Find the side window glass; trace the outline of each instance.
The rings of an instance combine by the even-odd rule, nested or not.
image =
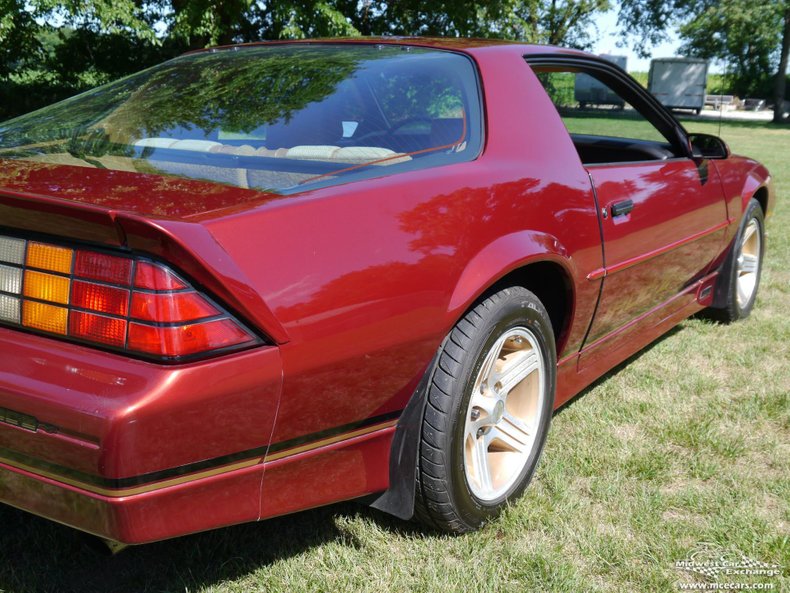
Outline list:
[[[645,117],[618,93],[602,81],[586,73],[577,72],[537,71],[537,75],[555,106],[573,140],[583,164],[592,164],[654,160],[660,160],[675,157],[670,143]]]

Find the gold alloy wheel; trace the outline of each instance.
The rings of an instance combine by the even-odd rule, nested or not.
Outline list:
[[[526,327],[517,327],[509,330],[498,339],[487,353],[474,384],[467,410],[464,435],[464,459],[467,483],[472,493],[482,502],[491,502],[506,494],[517,482],[533,450],[540,420],[545,403],[544,360],[535,335]]]
[[[761,240],[759,229],[759,222],[753,217],[745,228],[739,247],[737,262],[736,296],[739,307],[743,308],[748,305],[756,289],[758,275],[760,266]]]

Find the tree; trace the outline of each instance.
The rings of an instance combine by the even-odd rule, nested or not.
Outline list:
[[[722,0],[714,4],[709,5],[680,26],[680,36],[686,41],[681,48],[681,52],[707,59],[718,59],[724,62],[729,69],[733,92],[741,97],[770,94],[770,73],[774,68],[776,51],[781,42],[778,10],[775,3],[767,2],[763,3],[750,0]]]
[[[12,72],[22,66],[25,60],[35,59],[41,53],[41,46],[37,39],[37,24],[32,13],[26,10],[24,0],[0,0],[0,81]]]
[[[364,34],[451,36],[516,39],[534,43],[543,43],[581,48],[587,48],[592,42],[588,35],[589,25],[594,14],[607,11],[611,8],[610,0],[481,0],[473,1],[439,0],[430,3],[419,0],[401,0],[394,2],[379,0],[368,0],[362,4],[363,10],[359,11],[347,6],[346,11],[355,27]]]
[[[595,14],[611,9],[609,0],[400,0],[97,0],[0,0],[0,119],[38,107],[139,70],[189,50],[214,45],[272,39],[361,35],[430,35],[509,38],[581,48],[589,47],[592,40],[588,33]]]
[[[666,31],[672,27],[676,28],[683,42],[681,51],[690,55],[722,61],[728,69],[727,74],[734,92],[742,96],[773,96],[776,105],[775,122],[782,118],[781,105],[785,95],[785,85],[790,35],[790,0],[768,0],[762,3],[751,0],[672,0],[665,2],[654,0],[622,0],[618,23],[625,32],[626,39],[634,44],[636,50],[645,55],[647,47],[666,38]]]
[[[774,91],[774,123],[781,123],[784,119],[784,110],[782,106],[786,96],[788,60],[790,55],[790,1],[786,1],[784,6],[782,44],[781,49],[778,72],[776,76]]]

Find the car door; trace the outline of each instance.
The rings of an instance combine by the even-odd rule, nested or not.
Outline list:
[[[586,344],[592,343],[658,308],[667,308],[666,315],[695,298],[693,287],[707,272],[720,250],[726,224],[726,211],[720,185],[713,170],[701,171],[691,159],[681,158],[659,162],[592,165],[588,167],[600,203],[605,254],[604,279],[599,304]]]
[[[639,322],[646,319],[663,319],[695,298],[695,288],[721,250],[727,221],[725,201],[716,171],[708,162],[690,158],[682,128],[642,90],[620,70],[597,59],[586,64],[584,59],[574,59],[570,66],[533,67],[552,98],[571,136],[596,192],[604,249],[604,266],[590,274],[591,281],[603,278],[598,306],[583,349],[590,353],[600,347],[615,348],[617,340],[627,340],[628,329],[639,327]]]

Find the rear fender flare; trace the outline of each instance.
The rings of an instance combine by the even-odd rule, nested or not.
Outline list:
[[[531,231],[519,231],[499,238],[485,247],[471,260],[462,273],[450,300],[448,314],[453,326],[478,298],[509,273],[531,263],[551,261],[560,264],[569,275],[569,260],[564,249],[557,239],[548,234]],[[389,489],[367,501],[371,507],[407,520],[413,516],[414,508],[418,447],[426,401],[426,394],[447,336],[442,343],[427,366],[398,423],[390,450]]]
[[[552,262],[561,266],[570,279],[576,278],[575,267],[564,246],[557,238],[549,234],[530,230],[523,230],[500,237],[480,250],[469,262],[461,274],[450,299],[447,312],[454,324],[471,305],[477,299],[488,289],[510,273],[531,263]]]

